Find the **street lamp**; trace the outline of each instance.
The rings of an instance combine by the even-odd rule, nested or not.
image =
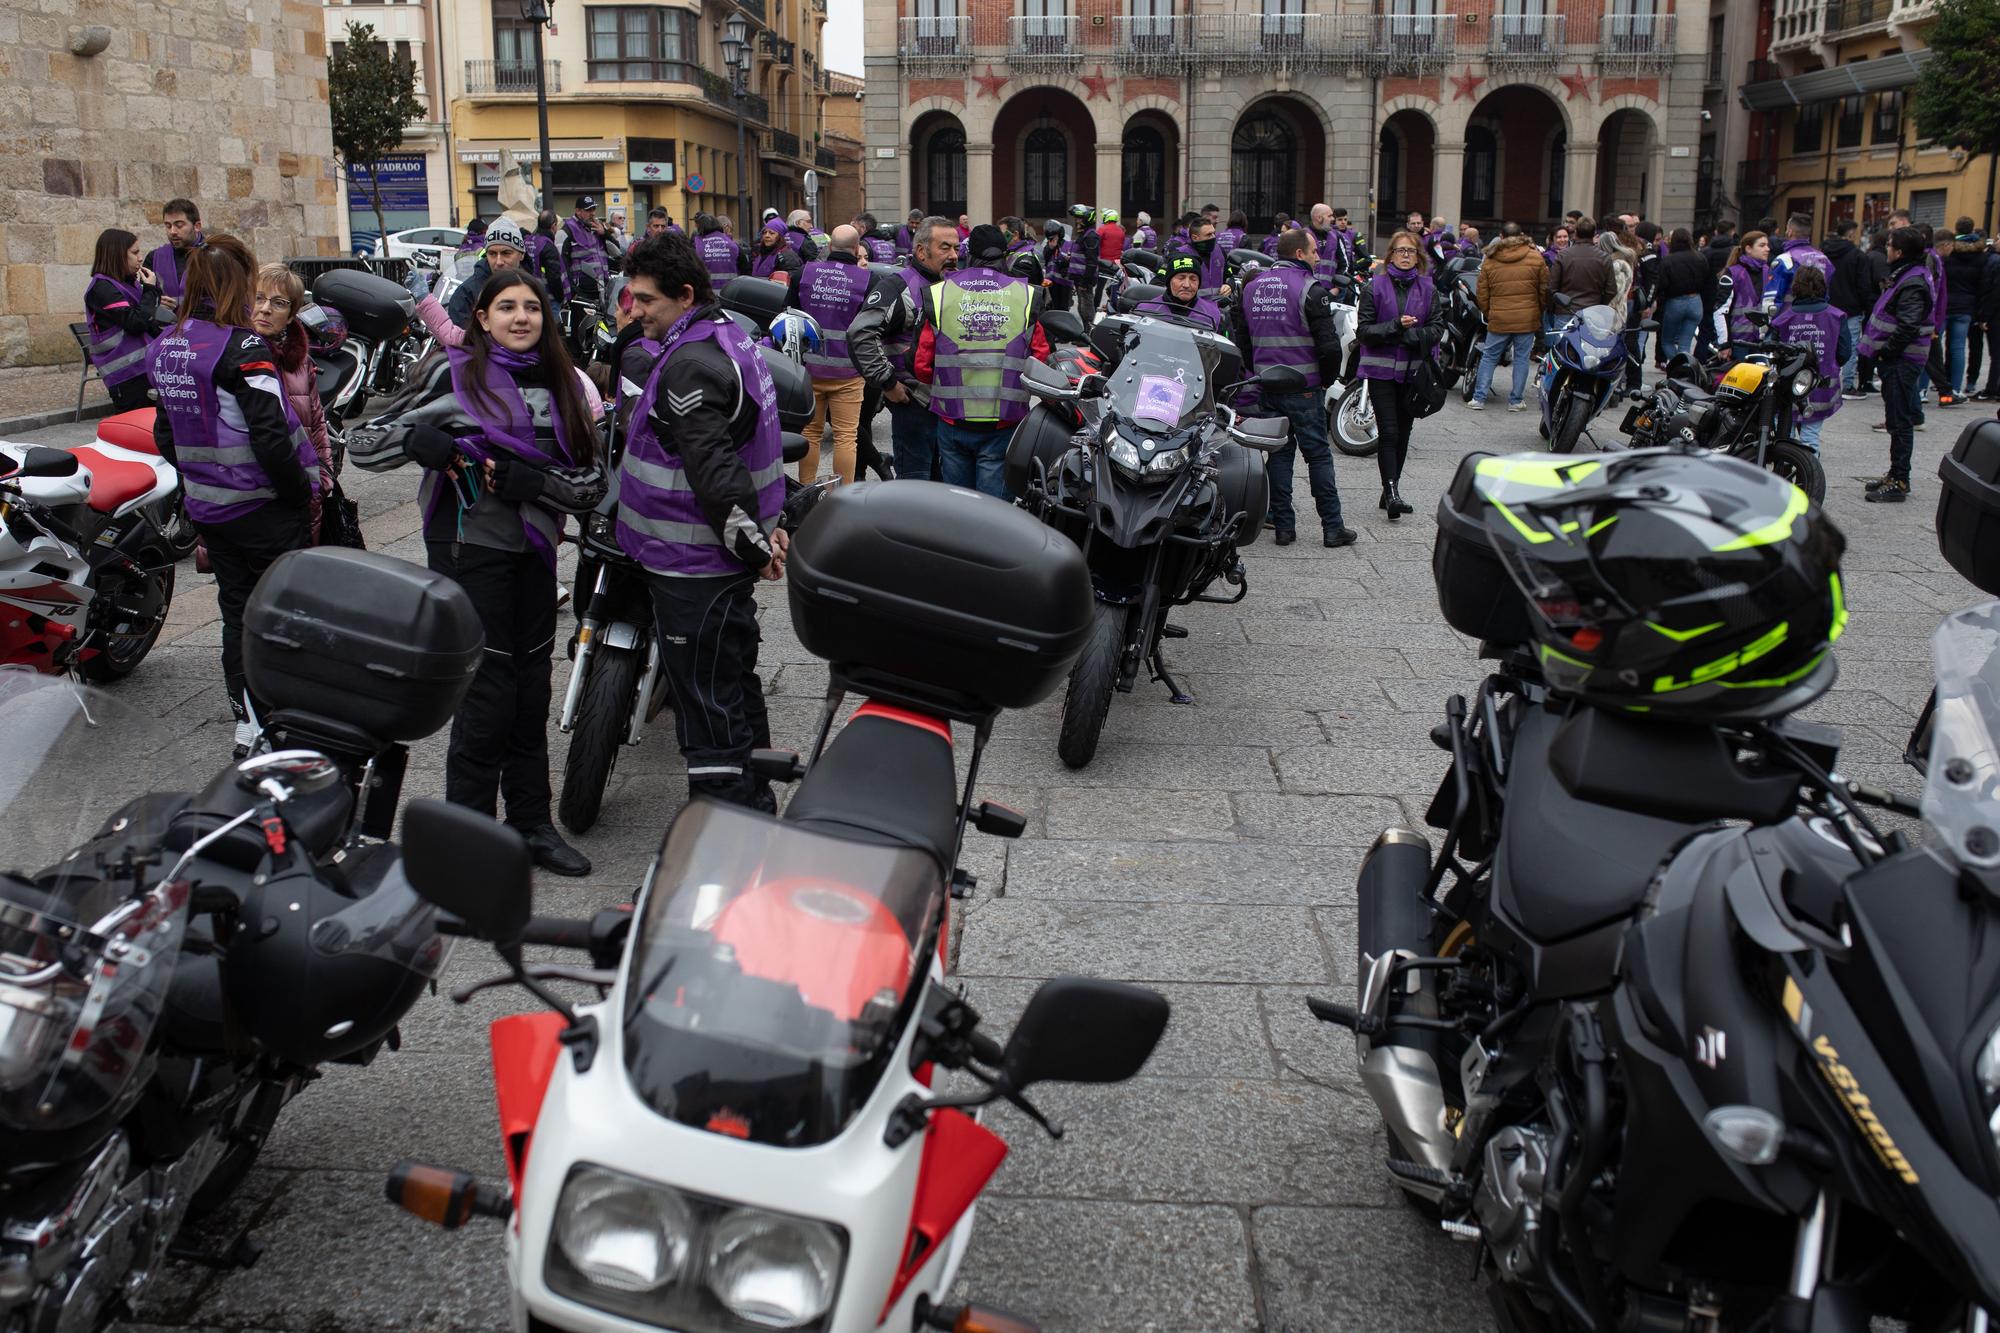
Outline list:
[[[551,207],[551,156],[544,51],[544,26],[552,21],[550,0],[520,0],[522,17],[532,25],[533,39],[533,58],[537,101],[539,140],[539,188],[537,200],[538,211]]]
[[[752,57],[747,39],[748,25],[742,13],[731,13],[725,23],[721,45],[724,61],[731,74],[731,102],[736,122],[737,142],[737,172],[738,198],[737,221],[739,238],[750,237],[748,213],[749,203],[746,175],[747,163],[743,109]]]

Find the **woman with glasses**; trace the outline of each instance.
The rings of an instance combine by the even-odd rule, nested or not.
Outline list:
[[[1422,243],[1416,234],[1405,229],[1391,237],[1386,266],[1361,289],[1357,331],[1362,346],[1358,375],[1366,381],[1377,423],[1380,442],[1376,457],[1384,490],[1378,505],[1392,522],[1414,509],[1401,497],[1399,487],[1413,423],[1411,381],[1421,360],[1430,356],[1444,333],[1444,308],[1425,266]]]
[[[295,317],[307,304],[303,281],[283,263],[268,263],[259,268],[250,326],[272,346],[284,394],[308,436],[319,461],[319,485],[310,505],[309,528],[313,543],[320,540],[322,500],[331,492],[336,472],[324,413],[317,389],[317,368],[310,355],[304,327]]]

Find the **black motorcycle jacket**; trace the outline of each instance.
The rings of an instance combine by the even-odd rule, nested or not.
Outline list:
[[[1312,337],[1322,385],[1331,385],[1340,379],[1343,351],[1334,321],[1331,296],[1326,286],[1319,281],[1306,285],[1303,300],[1303,314]],[[1230,336],[1240,350],[1246,368],[1252,364],[1253,342],[1243,301],[1237,298],[1226,305]],[[1281,259],[1272,264],[1273,268],[1289,266],[1310,272],[1309,266],[1296,259]],[[1441,318],[1441,302],[1434,302],[1433,313]]]
[[[847,335],[850,360],[865,379],[870,390],[879,392],[900,381],[919,403],[929,402],[929,387],[914,378],[907,357],[892,359],[884,345],[884,339],[909,341],[913,346],[924,315],[900,273],[887,273],[874,271],[861,308],[850,324]],[[943,278],[913,262],[910,266],[934,283]]]
[[[741,382],[734,363],[712,338],[684,342],[661,361],[650,419],[655,436],[678,452],[689,484],[708,523],[720,534],[729,535],[729,552],[749,570],[763,569],[775,555],[769,536],[757,523],[741,521],[741,517],[760,513],[759,491],[744,460],[744,448],[758,429],[759,409],[756,399]],[[695,311],[694,319],[715,319],[722,311],[714,303]]]

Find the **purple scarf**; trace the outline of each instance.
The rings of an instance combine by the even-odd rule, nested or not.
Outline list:
[[[490,343],[482,395],[473,393],[472,355],[461,346],[447,349],[454,393],[468,414],[479,424],[479,432],[457,438],[458,451],[478,462],[515,458],[545,469],[571,466],[575,456],[563,417],[552,393],[551,414],[559,453],[550,456],[537,442],[532,415],[513,375],[535,369],[542,363],[539,352],[518,352]],[[547,536],[522,513],[522,527],[532,549],[553,565],[555,551]],[[432,510],[447,489],[440,484],[432,494]],[[559,537],[563,518],[556,516],[556,532]]]

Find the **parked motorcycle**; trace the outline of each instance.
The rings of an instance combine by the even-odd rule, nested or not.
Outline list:
[[[2000,1302],[1993,1108],[2000,1100],[2000,1055],[1988,1057],[2000,994],[1992,788],[2000,603],[1961,614],[1939,631],[1940,749],[1923,810],[1940,836],[1927,850],[1874,825],[1867,806],[1915,814],[1915,803],[1840,776],[1838,732],[1790,717],[1833,682],[1830,651],[1846,617],[1837,572],[1818,594],[1796,571],[1837,565],[1841,539],[1798,491],[1733,458],[1651,449],[1597,461],[1472,455],[1442,505],[1434,571],[1447,620],[1501,663],[1471,702],[1454,696],[1434,736],[1453,762],[1427,815],[1443,847],[1405,828],[1383,834],[1360,871],[1356,1004],[1311,1003],[1317,1017],[1355,1030],[1363,1079],[1387,1126],[1391,1180],[1448,1234],[1477,1243],[1503,1329],[1866,1329],[1875,1315],[1924,1331],[1984,1329]],[[1738,646],[1649,687],[1660,692],[1737,679],[1760,692],[1751,704],[1661,717],[1592,701],[1589,656],[1627,634],[1667,655],[1715,630]],[[1755,577],[1777,615],[1776,632],[1744,644],[1755,619],[1688,627],[1687,589],[1662,585],[1657,602],[1611,607],[1592,580],[1632,559],[1677,564],[1653,541],[1678,526],[1675,542],[1718,553],[1706,578]],[[1806,664],[1759,679],[1755,658]]]
[[[1621,391],[1628,352],[1613,309],[1599,304],[1574,313],[1554,336],[1538,376],[1541,410],[1540,432],[1556,454],[1574,454],[1591,420]],[[1647,331],[1657,328],[1657,323],[1648,319],[1636,326]],[[1566,307],[1567,299],[1558,293],[1557,304]]]
[[[1444,335],[1439,345],[1446,372],[1458,376],[1461,401],[1470,402],[1473,395],[1487,330],[1485,318],[1476,301],[1478,274],[1483,262],[1483,255],[1457,257],[1447,262],[1440,273],[1437,288],[1445,302]]]
[[[981,1030],[979,1014],[944,986],[951,899],[974,882],[957,866],[966,829],[1018,837],[1024,817],[975,796],[981,756],[1001,708],[1031,706],[1058,686],[1090,627],[1089,577],[1078,549],[1016,509],[966,490],[915,481],[861,482],[828,495],[800,530],[786,575],[793,621],[805,646],[832,668],[826,708],[810,758],[767,750],[751,760],[766,779],[798,783],[782,818],[697,798],[674,821],[635,909],[572,922],[531,917],[529,857],[516,833],[443,803],[415,802],[404,827],[413,883],[500,952],[507,974],[461,988],[460,1001],[496,984],[524,984],[555,1011],[499,1020],[491,1038],[509,1181],[504,1189],[446,1169],[406,1161],[389,1177],[390,1200],[447,1228],[484,1216],[506,1220],[513,1329],[784,1328],[821,1330],[1034,1329],[1034,1323],[953,1298],[977,1199],[1007,1150],[976,1110],[1003,1099],[1059,1137],[1027,1095],[1038,1082],[1121,1082],[1143,1067],[1169,1016],[1165,999],[1140,987],[1071,977],[1044,983],[1004,1045]],[[522,961],[528,941],[588,951],[592,968]],[[546,988],[555,979],[599,987],[601,1003],[572,1007]],[[962,793],[955,778],[953,723],[971,729],[972,751]],[[836,727],[849,693],[866,701]]]
[[[0,727],[9,756],[0,783],[0,1079],[0,1331],[99,1330],[127,1314],[172,1258],[224,1269],[251,1266],[263,1247],[245,1232],[213,1251],[188,1247],[182,1225],[214,1212],[245,1180],[284,1107],[330,1063],[370,1064],[446,960],[434,910],[410,889],[388,834],[400,776],[401,744],[448,722],[476,669],[482,643],[471,604],[450,580],[382,557],[346,551],[293,553],[274,566],[246,608],[245,667],[260,698],[285,706],[307,696],[314,711],[277,706],[267,719],[267,736],[331,735],[345,756],[284,747],[224,769],[199,792],[159,790],[180,784],[174,740],[158,722],[72,683],[0,671]],[[403,619],[393,640],[379,632],[415,589],[428,614]]]
[[[95,433],[94,445],[107,446],[158,459],[159,451],[154,435],[156,409],[148,407],[110,415],[99,420]],[[185,490],[177,483],[171,500],[159,507],[158,517],[161,535],[176,560],[184,559],[194,552],[200,538],[185,510]]]
[[[406,382],[420,352],[430,339],[412,332],[416,305],[405,287],[379,275],[354,269],[329,269],[313,282],[311,304],[299,314],[318,373],[317,388],[326,419],[337,475],[346,455],[347,424],[366,420],[371,399],[387,396]]]
[[[177,472],[154,453],[126,449],[102,440],[65,449],[0,442],[0,667],[21,666],[46,674],[74,674],[94,683],[108,683],[129,676],[149,653],[162,631],[175,588],[175,553],[165,534],[175,517],[180,485]]]
[[[1244,385],[1240,353],[1229,337],[1189,318],[1136,313],[1106,316],[1092,337],[1119,345],[1118,366],[1108,379],[1093,375],[1074,385],[1059,369],[1034,362],[1023,374],[1023,384],[1036,399],[1075,408],[1081,425],[1075,435],[1055,413],[1023,421],[1009,446],[1007,485],[1028,510],[1074,541],[1085,553],[1097,603],[1088,639],[1070,672],[1057,750],[1066,765],[1079,769],[1094,757],[1113,691],[1131,692],[1142,662],[1181,704],[1193,701],[1167,671],[1160,652],[1163,638],[1183,636],[1166,621],[1170,608],[1199,600],[1235,603],[1248,592],[1239,549],[1257,539],[1269,497],[1262,456],[1282,448],[1290,431],[1284,420],[1240,417],[1225,401]],[[1273,392],[1302,392],[1305,379],[1289,367],[1272,367],[1249,382]],[[1235,588],[1233,597],[1211,596],[1208,590],[1219,580]]]

